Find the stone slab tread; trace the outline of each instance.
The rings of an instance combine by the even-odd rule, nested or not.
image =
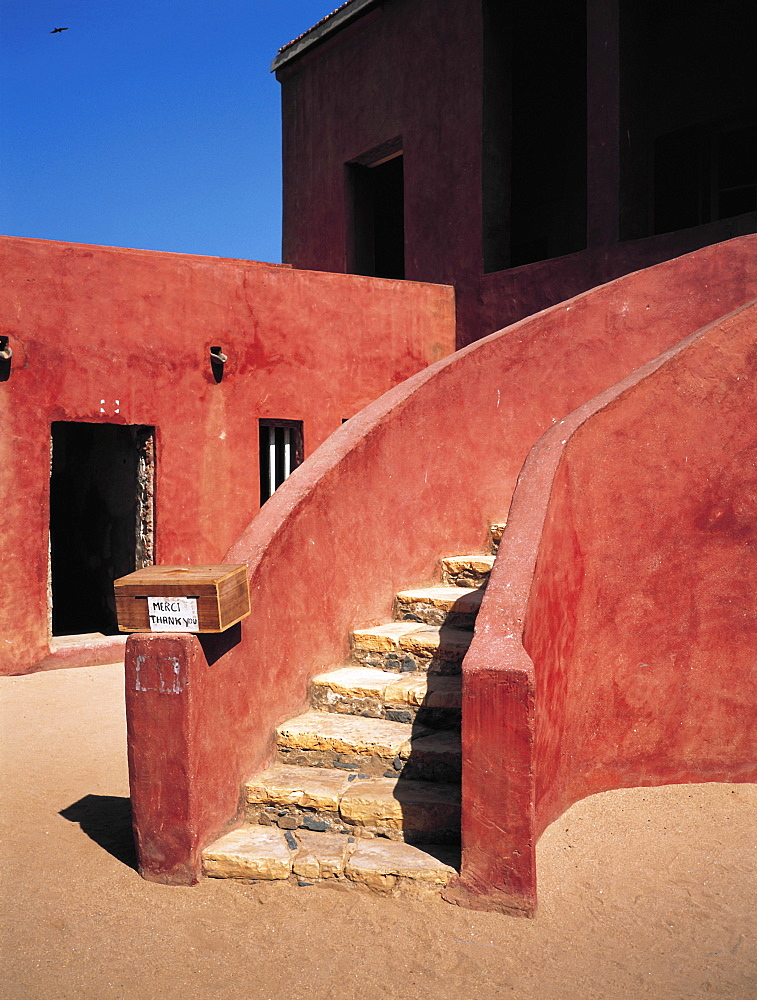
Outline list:
[[[277,729],[277,741],[279,746],[298,750],[332,750],[339,753],[360,755],[377,754],[382,757],[409,757],[411,740],[418,736],[427,734],[430,730],[387,720],[315,711],[311,710],[280,725]]]
[[[402,604],[412,604],[417,603],[428,604],[446,610],[454,610],[466,613],[477,613],[484,592],[479,588],[469,588],[439,585],[432,587],[405,590],[397,593],[396,597],[398,602]]]
[[[496,557],[492,554],[469,554],[467,555],[458,555],[443,558],[441,562],[442,571],[456,571],[467,568],[483,573],[489,572],[492,568]]]
[[[401,674],[376,668],[347,666],[334,669],[316,676],[311,681],[312,687],[320,691],[327,690],[346,698],[375,697],[387,704],[424,705],[431,708],[460,708],[462,688],[461,676],[447,676],[420,674]]]
[[[310,808],[338,811],[343,800],[381,803],[374,808],[398,814],[403,805],[429,804],[460,805],[460,789],[458,785],[391,778],[374,777],[359,779],[353,774],[327,769],[276,763],[248,781],[246,785],[246,799],[248,803],[280,805],[294,804]]]
[[[363,888],[393,895],[414,888],[440,889],[456,875],[456,869],[438,849],[432,854],[418,847],[394,841],[374,839],[366,840],[333,834],[320,834],[307,831],[287,832],[247,825],[220,838],[203,852],[203,865],[206,876],[249,880],[281,880],[296,876],[309,879],[342,878]]]

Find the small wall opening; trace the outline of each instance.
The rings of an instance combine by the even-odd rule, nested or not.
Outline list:
[[[349,243],[348,264],[351,273],[388,278],[405,278],[404,176],[403,157],[400,152],[373,164],[353,163],[347,165],[347,180],[351,206],[349,215],[352,232]]]
[[[54,421],[51,429],[52,447],[50,490],[50,544],[53,636],[95,633],[114,634],[118,632],[112,581],[153,562],[154,544],[154,427]]]
[[[260,471],[260,502],[262,506],[291,473],[303,460],[303,434],[301,421],[260,419],[259,425]]]

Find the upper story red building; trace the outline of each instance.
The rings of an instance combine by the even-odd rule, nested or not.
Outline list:
[[[453,284],[457,292],[459,346],[614,277],[753,230],[757,221],[757,95],[754,84],[755,8],[735,0],[717,3],[646,0],[535,0],[527,4],[489,0],[351,0],[282,50],[272,65],[283,88],[284,260],[296,267],[377,275]]]

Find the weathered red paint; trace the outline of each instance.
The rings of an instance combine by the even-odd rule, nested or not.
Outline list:
[[[248,565],[253,612],[241,629],[241,642],[223,656],[225,682],[233,693],[220,714],[212,692],[206,710],[197,713],[198,735],[213,744],[212,765],[196,776],[198,794],[211,787],[217,811],[191,834],[202,845],[236,812],[241,784],[270,758],[274,726],[305,707],[310,677],[345,657],[350,629],[388,619],[395,590],[432,580],[439,556],[485,547],[488,522],[507,513],[519,470],[535,440],[564,415],[701,326],[751,298],[757,292],[756,237],[746,237],[619,279],[480,341],[397,386],[340,428],[277,492],[226,554],[225,561]],[[163,719],[134,697],[129,717],[129,738],[133,755],[146,756],[139,748]],[[506,751],[510,738],[496,709],[478,706],[484,728],[497,721],[491,756]],[[181,789],[163,801],[161,823],[180,823],[186,813]],[[512,709],[524,762],[532,752],[523,718],[528,702]],[[483,680],[485,692],[502,705],[507,694],[496,675]],[[523,891],[522,879],[500,892],[503,905],[517,905]],[[142,637],[131,638],[127,659],[141,652]],[[157,779],[166,762],[156,758],[152,764]],[[192,639],[183,640],[189,657]],[[474,822],[464,810],[464,823]]]
[[[0,581],[0,673],[13,673],[90,661],[108,653],[86,647],[50,654],[48,580],[50,423],[59,420],[155,425],[157,441],[156,562],[216,564],[259,509],[258,418],[302,419],[306,454],[311,452],[338,426],[382,392],[454,349],[454,301],[450,288],[303,271],[261,263],[3,237],[0,241],[0,334],[9,335],[13,354],[10,379],[0,384],[0,460],[3,470],[2,575]],[[216,385],[209,363],[209,347],[220,344],[229,358],[222,381]]]
[[[348,213],[344,165],[399,137],[404,157],[405,262],[407,278],[453,284],[457,294],[459,347],[580,292],[630,272],[754,230],[757,219],[755,212],[663,235],[620,240],[619,220],[626,206],[622,196],[620,148],[633,141],[644,185],[652,157],[649,132],[642,126],[631,134],[622,121],[618,2],[590,0],[587,5],[587,183],[587,243],[585,251],[485,274],[481,238],[491,222],[481,196],[487,140],[484,135],[484,27],[481,0],[399,0],[375,5],[368,14],[281,67],[276,74],[282,85],[284,224],[283,257],[296,267],[348,271]],[[738,93],[728,110],[713,108],[699,91],[684,125],[704,120],[708,114],[739,115],[747,100]],[[669,104],[672,128],[687,90],[678,85],[659,95],[658,104]],[[710,50],[706,73],[724,77],[728,55]],[[643,78],[646,66],[635,72]]]
[[[200,833],[218,836],[235,823],[244,803],[238,797],[237,808],[229,813],[225,800],[219,808],[223,785],[212,780],[217,770],[217,734],[204,721],[209,713],[216,726],[233,719],[237,688],[228,674],[228,661],[217,653],[225,648],[222,636],[208,637],[135,634],[128,639],[125,674],[127,719],[130,726],[147,715],[161,719],[161,726],[141,726],[139,743],[129,742],[129,765],[134,829],[141,873],[151,881],[185,885],[197,883],[200,873],[200,852],[207,842],[200,839]],[[241,744],[245,736],[244,728],[239,726]]]
[[[757,304],[752,303],[694,334],[563,419],[537,442],[523,469],[464,671],[463,870],[449,898],[496,909],[508,904],[532,913],[536,903],[535,843],[544,828],[574,802],[591,793],[617,787],[711,780],[750,781],[757,779],[757,692],[750,676],[757,631],[752,599],[757,581],[753,515],[757,484],[752,418],[755,408],[754,372],[757,361]],[[499,718],[481,717],[475,703],[498,686],[506,692]],[[520,731],[506,728],[503,720],[518,712],[523,720]]]

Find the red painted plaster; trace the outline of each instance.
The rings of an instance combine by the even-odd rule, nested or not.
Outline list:
[[[518,473],[532,445],[553,423],[693,331],[755,295],[757,282],[754,266],[757,238],[744,238],[622,278],[484,339],[397,386],[342,427],[284,484],[226,554],[226,561],[248,565],[253,611],[241,628],[241,642],[224,655],[224,677],[234,694],[221,715],[210,705],[196,716],[204,738],[214,743],[213,764],[196,777],[201,789],[212,788],[217,811],[191,834],[202,845],[236,812],[241,784],[270,758],[274,726],[306,706],[309,678],[345,657],[350,629],[390,619],[393,593],[400,588],[432,581],[439,556],[484,548],[488,523],[507,513]],[[468,724],[488,729],[490,716],[497,720],[492,757],[512,740],[496,706],[506,704],[507,693],[496,674],[484,679],[493,706],[475,706]],[[139,746],[163,720],[133,696],[129,716],[131,754],[144,755]],[[525,767],[533,752],[527,727],[529,699],[512,708]],[[181,789],[162,802],[162,818],[152,817],[156,825],[181,822],[185,812]],[[520,873],[509,887],[498,883],[502,906],[521,905],[528,874]],[[136,636],[129,640],[127,659],[139,654],[150,639]],[[165,761],[153,761],[157,781]],[[464,838],[472,819],[464,810]],[[193,639],[184,641],[190,662]]]
[[[699,331],[563,419],[536,444],[523,468],[464,671],[463,872],[451,895],[464,903],[471,895],[488,908],[519,907],[531,913],[536,905],[535,844],[544,828],[574,802],[591,793],[617,787],[711,780],[757,780],[757,692],[750,674],[757,633],[753,602],[757,573],[754,539],[754,499],[757,495],[752,418],[755,410],[754,371],[757,355],[757,307],[754,303]],[[473,708],[497,686],[507,692],[499,717],[480,719]],[[520,711],[521,731],[511,729],[503,720]]]
[[[48,568],[50,423],[59,420],[155,425],[156,429],[156,563],[217,563],[259,509],[258,417],[303,420],[305,453],[310,454],[340,424],[386,390],[454,348],[454,302],[450,288],[304,271],[261,263],[3,237],[0,241],[0,334],[9,335],[13,354],[10,378],[0,384],[0,459],[3,469],[2,576],[0,580],[0,673],[22,673],[40,667],[68,665],[73,660],[49,652]],[[221,345],[229,359],[222,382],[216,384],[208,362],[210,345]],[[86,662],[88,651],[82,648],[78,662]]]

